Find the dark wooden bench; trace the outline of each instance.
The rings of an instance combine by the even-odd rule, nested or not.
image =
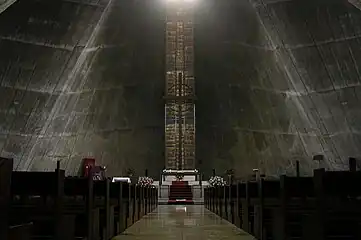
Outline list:
[[[361,172],[336,171],[328,172],[322,169],[316,169],[313,177],[295,177],[281,176],[279,181],[262,179],[225,187],[210,187],[205,190],[205,204],[207,208],[253,235],[258,239],[279,239],[283,240],[290,239],[318,239],[361,239],[361,188],[359,184],[361,180]]]
[[[151,188],[149,186],[145,186],[147,187],[144,187],[143,194],[144,192],[143,198],[144,204],[143,202],[144,206],[144,215],[148,214],[150,212],[150,208],[151,194]]]
[[[99,223],[100,237],[103,239],[111,239],[115,234],[115,230],[114,228],[116,219],[115,218],[115,209],[119,203],[116,201],[111,201],[110,195],[111,181],[110,179],[104,179],[106,180],[94,181],[94,196],[95,200],[94,203],[96,207],[100,209],[100,218]]]
[[[115,235],[117,235],[121,233],[126,229],[128,225],[127,221],[130,215],[129,207],[130,195],[129,197],[130,190],[130,186],[128,183],[120,182],[115,182],[110,184],[110,198],[111,204],[115,205],[114,219],[114,231]]]
[[[327,172],[323,169],[318,169],[314,171],[314,184],[316,200],[315,204],[316,208],[315,214],[310,217],[310,221],[313,220],[306,232],[312,231],[312,236],[306,236],[312,239],[342,239],[346,240],[353,239],[361,239],[361,188],[360,184],[361,180],[361,172],[351,172],[341,171]]]
[[[223,188],[218,186],[214,188],[214,196],[215,194],[214,201],[214,211],[217,215],[221,216],[221,211],[222,207],[221,205],[223,200],[222,200],[224,195],[223,194]]]
[[[308,216],[314,212],[315,206],[315,199],[313,181],[313,177],[297,177],[281,176],[280,181],[280,207],[273,212],[272,230],[266,234],[273,239],[302,239],[305,234],[304,227],[309,224],[308,220]]]
[[[0,239],[19,240],[30,240],[32,232],[32,228],[33,224],[32,222],[14,225],[9,225],[9,209],[11,205],[11,180],[13,164],[13,160],[5,158],[0,158],[0,210],[1,214],[0,221]]]
[[[119,234],[157,206],[157,189],[149,187],[144,187],[118,182],[112,183],[108,180],[93,181],[91,177],[86,178],[74,177],[65,177],[65,172],[58,167],[54,172],[12,172],[12,161],[8,159],[0,160],[0,207],[3,213],[0,223],[1,231],[1,239],[45,239],[67,240],[82,239],[92,240],[107,239]]]
[[[251,203],[251,200],[256,201],[257,201],[258,195],[258,186],[257,182],[247,182],[245,183],[241,183],[239,187],[240,187],[239,195],[238,198],[240,198],[241,204],[242,229],[251,234],[254,234],[254,210]]]
[[[314,209],[312,195],[313,191],[312,178],[297,178],[281,177],[282,181],[261,179],[257,182],[247,182],[245,189],[241,186],[239,194],[241,201],[242,228],[259,239],[265,240],[268,239],[296,239],[303,236],[302,230],[304,222],[304,216],[310,213]],[[242,191],[246,191],[246,197],[243,199]],[[296,193],[295,187],[303,188]]]
[[[280,182],[275,180],[260,179],[258,182],[258,198],[253,201],[252,204],[254,211],[254,227],[253,231],[254,235],[260,239],[271,239],[272,234],[267,234],[272,231],[272,222],[273,218],[272,214],[280,205]]]
[[[309,177],[291,177],[281,176],[280,183],[280,192],[277,193],[278,185],[277,181],[273,183],[262,180],[259,183],[259,200],[258,209],[255,207],[254,235],[259,239],[361,239],[361,203],[360,199],[361,195],[361,189],[357,183],[361,182],[361,172],[335,171],[327,172],[323,169],[316,169],[313,178]],[[280,226],[276,224],[281,222]]]
[[[228,206],[229,212],[228,221],[237,226],[238,223],[239,226],[239,221],[237,222],[237,217],[239,214],[237,208],[237,185],[233,184],[229,186],[229,199],[228,203],[229,207]]]
[[[129,190],[130,190],[129,195],[129,215],[127,219],[127,227],[129,227],[137,221],[136,219],[137,217],[137,204],[136,189],[136,185],[132,184],[131,183]]]
[[[74,225],[75,219],[73,216],[66,215],[64,209],[64,194],[63,190],[64,184],[65,174],[63,170],[58,169],[53,172],[12,172],[11,179],[11,194],[12,198],[9,221],[11,225],[17,226],[21,226],[29,222],[33,222],[33,227],[32,234],[33,238],[64,239],[73,239],[72,225]]]
[[[150,189],[150,206],[149,213],[153,212],[157,205],[156,206],[157,196],[157,188],[154,186],[153,185]]]
[[[11,175],[12,170],[13,166],[13,161],[12,159],[0,158],[0,210],[2,217],[0,217],[0,239],[7,239],[8,237],[8,231],[9,223],[8,219],[10,202],[11,197],[10,193]]]
[[[8,229],[8,240],[28,240],[33,239],[32,236],[33,222],[29,223],[17,225],[10,226]]]
[[[205,200],[207,203],[208,209],[213,212],[216,213],[217,201],[216,187],[207,187],[205,190]]]
[[[227,186],[223,187],[223,195],[222,210],[223,210],[222,214],[224,219],[229,221],[230,211],[229,213],[230,207],[230,186]]]
[[[136,190],[136,195],[135,193],[136,201],[136,214],[135,221],[137,221],[143,217],[145,213],[144,210],[145,210],[144,201],[144,187],[142,187],[137,185],[135,186]]]
[[[95,205],[94,200],[94,182],[92,177],[85,178],[77,177],[66,177],[64,184],[64,213],[68,215],[72,215],[76,217],[75,224],[75,238],[85,238],[88,240],[95,240],[100,239],[100,228],[99,230],[100,222],[100,208]]]

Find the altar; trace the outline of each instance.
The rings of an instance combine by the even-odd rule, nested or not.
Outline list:
[[[185,170],[165,169],[160,171],[160,180],[157,185],[159,192],[159,204],[199,204],[203,203],[204,188],[209,185],[208,181],[202,181],[203,175],[198,169]]]
[[[200,172],[196,169],[192,170],[180,170],[164,169],[161,174],[162,175],[161,178],[163,184],[170,183],[172,183],[172,181],[178,181],[180,180],[176,177],[178,176],[182,176],[182,181],[186,181],[190,183],[198,182],[197,183],[197,184],[202,181],[202,177]]]

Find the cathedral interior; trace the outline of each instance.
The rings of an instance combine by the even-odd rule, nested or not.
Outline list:
[[[313,170],[321,165],[328,171],[348,170],[350,157],[357,158],[356,166],[361,168],[361,122],[361,44],[361,0],[34,0],[0,0],[0,157],[13,159],[13,171],[53,171],[58,163],[68,177],[80,175],[83,158],[95,158],[97,164],[106,167],[106,176],[123,176],[132,168],[136,175],[147,174],[158,181],[162,169],[199,169],[207,180],[215,170],[221,174],[232,169],[235,179],[247,179],[257,168],[264,176],[276,178],[283,174],[294,174],[298,162],[301,176],[313,176]],[[324,155],[324,162],[314,161],[314,155]]]
[[[360,140],[358,120],[360,116],[359,98],[360,76],[359,63],[361,55],[359,45],[361,16],[358,1],[332,0],[297,1],[257,0],[198,1],[193,6],[193,51],[191,84],[197,100],[190,99],[190,116],[192,137],[189,163],[209,176],[213,168],[221,172],[233,168],[237,177],[246,177],[255,167],[270,176],[294,171],[296,161],[300,161],[302,174],[310,174],[314,164],[311,157],[316,154],[324,154],[326,169],[345,169],[348,156],[358,157]],[[164,146],[171,141],[164,129],[165,102],[168,91],[166,80],[172,78],[165,74],[170,66],[166,59],[167,46],[166,34],[170,34],[171,27],[165,28],[168,17],[165,0],[70,0],[17,0],[0,14],[0,115],[0,142],[1,156],[14,158],[16,170],[52,170],[59,159],[69,175],[77,175],[83,157],[90,156],[108,168],[108,175],[116,175],[130,167],[142,172],[148,168],[150,176],[158,176],[168,154]],[[179,77],[173,72],[173,78]]]

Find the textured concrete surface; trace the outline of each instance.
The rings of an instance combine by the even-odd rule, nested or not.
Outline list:
[[[134,168],[137,174],[144,175],[144,169],[148,167],[150,175],[159,175],[159,170],[164,164],[163,150],[164,146],[163,133],[163,69],[164,37],[162,13],[158,6],[147,1],[121,0],[19,0],[0,15],[0,156],[14,157],[16,170],[53,170],[57,160],[61,160],[62,167],[66,168],[68,174],[77,174],[83,157],[95,157],[98,164],[107,165],[109,175],[123,175],[127,168]]]
[[[347,0],[356,7],[360,9],[361,9],[361,1],[359,0]]]
[[[196,67],[198,102],[197,122],[198,164],[210,173],[212,167],[221,171],[234,167],[237,176],[248,176],[256,166],[267,175],[276,175],[284,173],[293,174],[295,161],[300,160],[302,174],[310,174],[316,165],[312,160],[313,154],[324,154],[327,159],[323,164],[327,169],[343,169],[347,167],[347,157],[352,156],[359,157],[361,152],[360,123],[361,112],[360,105],[360,71],[361,53],[360,49],[361,23],[361,11],[347,1],[339,0],[286,1],[272,0],[233,0],[229,1],[210,1],[202,4],[198,16],[198,29],[196,33]]]
[[[121,235],[113,238],[113,240],[141,240],[145,239],[154,240],[162,239],[167,240],[213,240],[217,239],[232,240],[254,240],[255,238],[214,214],[209,211],[202,206],[192,205],[194,206],[159,206],[158,209],[142,218],[142,219],[129,228]]]
[[[15,2],[17,1],[15,0],[0,0],[0,13],[4,11]]]
[[[226,0],[204,0],[197,3],[195,37],[195,63],[197,90],[197,151],[198,167],[210,174],[213,167],[221,173],[227,169],[234,168],[237,176],[247,176],[256,166],[267,175],[293,174],[295,161],[300,160],[302,174],[310,174],[316,165],[312,160],[313,154],[324,154],[327,158],[323,165],[329,169],[345,169],[348,156],[361,157],[360,118],[360,61],[361,11],[357,8],[359,1],[353,0]],[[49,1],[22,0],[15,3],[0,15],[0,155],[15,158],[15,168],[19,170],[48,170],[54,168],[56,160],[61,160],[69,175],[77,173],[82,156],[94,156],[100,164],[108,165],[109,175],[118,175],[131,166],[140,174],[148,167],[150,175],[156,176],[164,164],[164,138],[163,134],[164,114],[162,95],[164,88],[164,8],[160,0],[149,1],[139,0],[53,0]]]

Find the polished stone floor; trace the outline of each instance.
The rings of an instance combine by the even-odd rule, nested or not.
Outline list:
[[[158,207],[154,212],[149,214],[129,228],[121,235],[112,239],[115,240],[141,240],[145,239],[150,240],[211,240],[220,240],[227,239],[231,240],[235,239],[240,240],[251,240],[255,239],[252,236],[237,228],[233,225],[217,216],[206,209],[202,206],[198,205],[184,206],[164,205]]]

